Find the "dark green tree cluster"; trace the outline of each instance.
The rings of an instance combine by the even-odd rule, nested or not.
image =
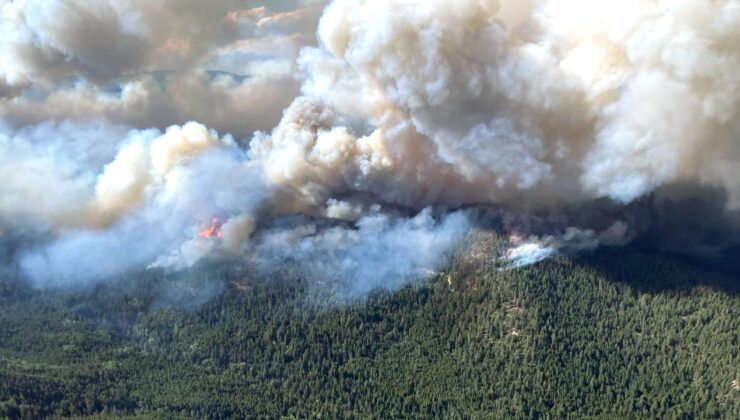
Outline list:
[[[399,417],[534,418],[740,418],[740,302],[737,279],[703,270],[667,257],[627,250],[603,252],[589,257],[551,261],[516,270],[504,271],[489,257],[494,250],[479,249],[456,258],[447,270],[428,282],[411,285],[395,293],[379,293],[357,302],[328,303],[331,292],[301,279],[289,268],[267,280],[236,270],[202,271],[219,292],[206,302],[189,286],[152,273],[90,291],[66,292],[32,290],[7,278],[0,285],[0,418],[36,418],[44,416],[131,416],[171,418],[247,418],[262,417],[395,418]],[[188,306],[188,295],[199,305]]]

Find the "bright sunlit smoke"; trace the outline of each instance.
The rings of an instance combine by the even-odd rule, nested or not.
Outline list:
[[[21,264],[38,284],[92,283],[133,268],[156,267],[186,269],[203,260],[225,256],[272,264],[292,258],[303,262],[307,275],[324,278],[331,271],[357,282],[347,289],[357,296],[375,288],[395,288],[444,264],[446,256],[476,223],[451,209],[474,206],[496,209],[506,231],[522,232],[526,242],[512,245],[508,257],[515,267],[555,255],[626,243],[638,235],[682,223],[723,232],[722,242],[736,243],[740,187],[736,175],[740,165],[740,4],[733,0],[530,0],[331,1],[267,2],[264,8],[239,7],[239,1],[195,2],[51,2],[25,0],[0,5],[0,26],[9,41],[0,46],[0,174],[0,228],[35,231],[47,239],[25,247]],[[298,215],[298,226],[274,228],[274,221]]]

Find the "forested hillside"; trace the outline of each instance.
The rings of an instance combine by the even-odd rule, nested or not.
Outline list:
[[[522,269],[502,271],[480,244],[431,280],[393,293],[380,293],[359,302],[327,302],[327,292],[310,286],[290,270],[266,280],[245,273],[217,272],[173,298],[162,299],[162,289],[185,286],[150,274],[113,286],[75,292],[36,291],[5,277],[0,286],[0,418],[35,418],[48,415],[80,417],[97,416],[232,418],[252,417],[335,418],[462,417],[469,418],[594,417],[647,418],[740,418],[740,302],[737,279],[699,269],[672,259],[631,250],[605,251],[593,256],[550,261]],[[214,287],[213,298],[187,297],[207,283]]]

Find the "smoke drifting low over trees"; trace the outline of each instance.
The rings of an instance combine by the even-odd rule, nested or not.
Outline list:
[[[15,263],[40,286],[88,285],[137,268],[185,269],[207,258],[243,258],[268,271],[287,259],[303,261],[306,273],[317,278],[354,281],[348,289],[351,296],[379,288],[395,288],[438,268],[473,228],[495,227],[510,234],[509,265],[517,266],[555,254],[619,245],[644,235],[688,253],[715,254],[737,242],[740,199],[740,48],[740,4],[733,0],[629,1],[543,0],[409,0],[252,1],[23,1],[3,2],[0,12],[0,110],[0,240],[12,243]],[[216,218],[219,235],[198,236]]]

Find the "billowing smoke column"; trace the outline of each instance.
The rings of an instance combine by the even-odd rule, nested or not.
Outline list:
[[[238,9],[251,2],[219,1],[203,10],[200,2],[77,1],[48,4],[30,0],[5,3],[0,10],[0,27],[12,40],[0,48],[0,175],[0,228],[5,232],[33,232],[34,242],[21,252],[20,266],[40,285],[63,285],[98,281],[141,267],[188,268],[206,256],[242,256],[265,268],[296,260],[309,276],[347,281],[346,292],[355,297],[377,288],[394,288],[439,266],[477,221],[465,207],[494,208],[506,231],[512,232],[511,267],[534,262],[558,253],[626,243],[637,235],[664,232],[709,232],[716,245],[737,239],[740,192],[740,3],[735,0],[336,0],[325,6],[320,2],[270,2],[264,7]],[[181,123],[180,117],[202,120],[214,129],[193,122]],[[317,30],[318,46],[307,35]]]

